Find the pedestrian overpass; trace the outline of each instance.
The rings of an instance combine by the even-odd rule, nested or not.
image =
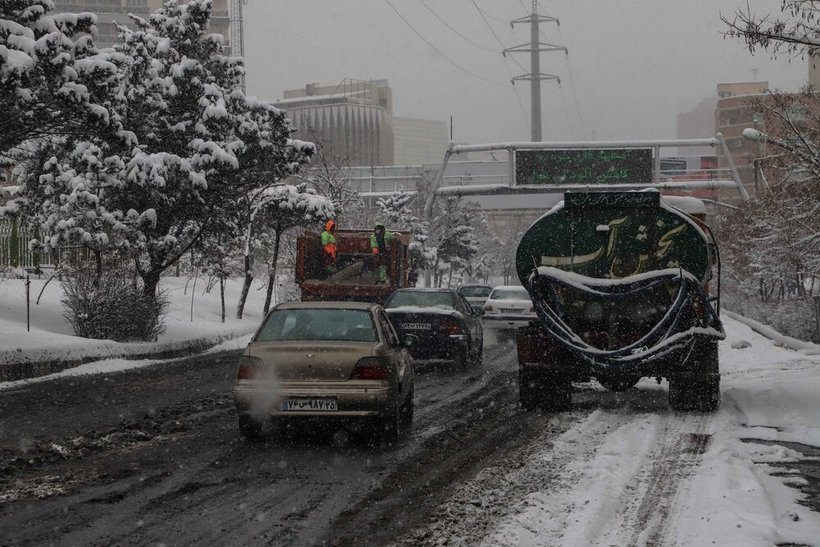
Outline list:
[[[441,163],[418,166],[359,167],[346,170],[354,187],[366,201],[374,204],[377,199],[401,190],[425,195],[424,204],[418,203],[419,212],[429,219],[436,199],[455,195],[475,202],[491,216],[513,218],[538,215],[561,199],[565,191],[632,190],[655,188],[672,193],[696,195],[710,202],[748,200],[748,194],[740,178],[724,139],[719,133],[715,138],[665,140],[585,141],[549,142],[518,142],[462,145],[450,144]],[[714,164],[688,166],[681,150],[705,147],[714,150]]]

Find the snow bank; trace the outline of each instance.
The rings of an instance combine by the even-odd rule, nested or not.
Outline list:
[[[185,350],[191,348],[198,350],[253,333],[261,320],[265,294],[261,291],[251,290],[242,320],[235,319],[235,307],[241,288],[240,280],[229,280],[226,287],[226,321],[222,324],[218,286],[205,293],[206,279],[199,277],[195,282],[186,278],[163,277],[159,287],[166,290],[171,304],[165,321],[166,332],[155,342],[121,343],[108,340],[92,340],[75,337],[69,324],[64,318],[60,299],[63,293],[56,279],[47,284],[38,305],[37,299],[48,278],[44,276],[40,279],[31,279],[30,294],[30,331],[26,331],[26,288],[24,279],[0,278],[0,378],[4,377],[3,370],[24,363],[40,364],[60,361],[78,364],[94,359],[131,358]],[[101,367],[106,370],[114,370],[123,365],[114,359]],[[95,368],[84,365],[84,371],[100,371],[99,367]]]

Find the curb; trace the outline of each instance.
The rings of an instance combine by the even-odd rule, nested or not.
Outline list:
[[[101,353],[83,356],[75,359],[59,359],[44,361],[37,361],[28,358],[20,361],[0,364],[0,382],[6,382],[34,378],[48,375],[89,363],[109,359],[139,360],[148,359],[169,359],[193,355],[203,352],[224,342],[247,335],[247,333],[240,334],[217,335],[208,338],[174,342],[172,347],[167,347],[172,344],[160,345],[153,350],[136,353]]]
[[[794,338],[780,333],[771,327],[753,319],[748,318],[731,311],[724,308],[721,312],[730,318],[747,326],[755,332],[789,349],[805,353],[808,355],[816,355],[820,354],[820,345]]]

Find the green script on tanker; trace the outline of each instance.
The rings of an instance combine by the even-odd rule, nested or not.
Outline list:
[[[517,150],[515,154],[515,167],[516,185],[538,184],[647,184],[652,182],[652,171],[653,167],[652,148],[637,148],[635,149],[561,149],[539,150]]]

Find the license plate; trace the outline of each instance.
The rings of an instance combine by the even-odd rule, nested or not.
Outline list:
[[[402,325],[403,329],[408,330],[430,330],[432,324],[428,323],[403,323]]]
[[[338,410],[336,398],[292,398],[283,402],[282,407],[282,411],[315,411],[332,412]]]
[[[522,311],[523,310],[515,309],[503,309],[503,308],[499,310],[503,313],[521,313]]]

